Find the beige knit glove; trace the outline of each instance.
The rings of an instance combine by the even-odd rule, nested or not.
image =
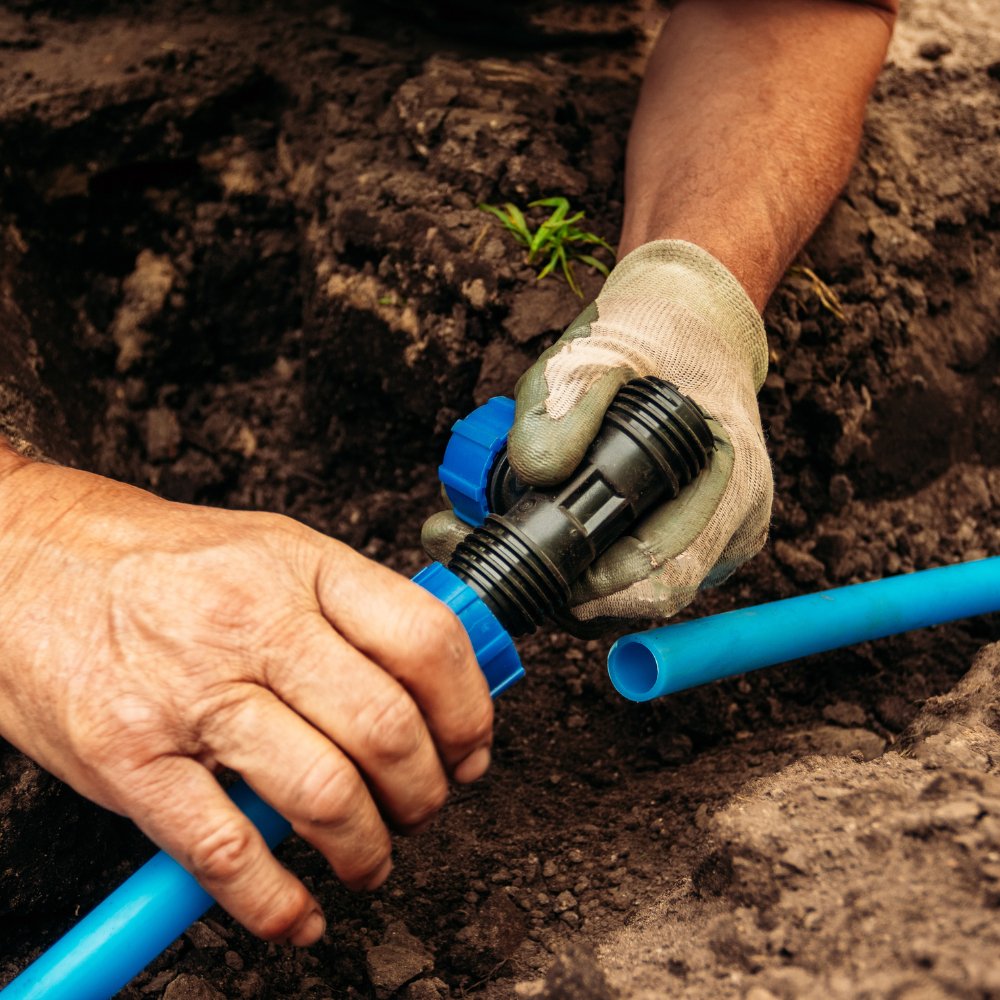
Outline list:
[[[767,371],[767,348],[762,319],[737,280],[719,261],[693,243],[663,239],[638,247],[615,267],[597,298],[519,380],[516,391],[516,418],[509,437],[509,458],[520,479],[536,486],[563,482],[579,463],[602,422],[605,411],[622,384],[637,376],[656,375],[673,383],[709,413],[717,447],[706,470],[677,499],[653,511],[596,561],[574,588],[572,612],[580,621],[606,617],[647,620],[668,617],[690,602],[700,586],[718,584],[763,547],[768,532],[773,486],[756,400]],[[445,559],[470,529],[449,512],[441,512],[424,524],[423,543],[433,557]]]

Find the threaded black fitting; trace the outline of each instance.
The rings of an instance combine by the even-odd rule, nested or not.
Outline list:
[[[598,556],[653,506],[673,498],[705,468],[715,442],[700,407],[669,383],[651,376],[630,381],[616,395],[596,436],[577,469],[566,483],[549,489],[525,488],[515,480],[504,453],[495,462],[488,493],[495,511],[456,548],[448,567],[478,592],[510,634],[517,636],[533,631],[538,624],[565,609],[573,583]]]

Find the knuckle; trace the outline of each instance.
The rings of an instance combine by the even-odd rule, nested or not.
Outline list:
[[[326,754],[320,761],[311,768],[303,782],[299,793],[306,823],[328,826],[337,825],[356,815],[360,807],[362,797],[365,793],[363,783],[352,765]]]
[[[111,698],[103,698],[90,705],[90,711],[78,713],[76,722],[69,736],[75,755],[88,766],[97,771],[107,773],[128,773],[143,767],[160,754],[172,750],[171,724],[161,707],[145,697],[126,694]]]
[[[249,579],[245,582],[232,579],[216,579],[211,587],[207,587],[200,596],[203,619],[213,628],[226,632],[242,632],[257,626],[258,592],[250,586]]]
[[[406,827],[417,827],[427,822],[439,813],[445,804],[448,794],[448,787],[444,777],[438,774],[418,800],[400,813],[398,821]]]
[[[254,853],[254,839],[249,824],[235,820],[225,822],[193,843],[189,849],[190,868],[199,880],[210,883],[228,883],[239,877],[247,870]]]
[[[391,856],[391,842],[386,828],[380,825],[379,833],[371,837],[366,847],[352,852],[348,855],[337,860],[334,866],[337,876],[346,884],[360,887],[366,883],[384,864]]]
[[[431,598],[429,602],[419,608],[419,612],[412,624],[411,634],[413,638],[413,649],[424,650],[424,660],[435,660],[449,667],[458,667],[467,656],[471,656],[471,648],[467,634],[457,616],[440,601]]]
[[[484,695],[480,701],[475,711],[467,712],[462,719],[462,742],[471,745],[481,745],[489,743],[492,734],[494,718],[494,707],[491,699]]]
[[[436,781],[427,798],[427,802],[421,819],[427,819],[437,814],[445,805],[448,795],[448,784],[442,777],[440,780]]]
[[[398,762],[413,755],[421,746],[425,738],[426,730],[422,716],[409,696],[400,689],[392,694],[389,698],[372,706],[370,722],[365,731],[366,744],[371,753],[379,759],[389,762]]]
[[[238,685],[222,685],[200,693],[182,712],[188,728],[191,732],[200,734],[201,738],[209,744],[225,744],[234,733],[259,731],[265,723],[259,702]]]

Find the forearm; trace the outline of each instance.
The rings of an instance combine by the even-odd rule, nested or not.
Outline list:
[[[682,0],[673,10],[650,59],[628,145],[625,214],[619,255],[657,238],[685,239],[708,250],[734,273],[761,310],[794,256],[811,234],[846,181],[857,150],[866,100],[882,65],[891,32],[893,4],[871,5],[825,0]]]

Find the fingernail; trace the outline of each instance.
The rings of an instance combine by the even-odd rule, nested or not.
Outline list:
[[[454,779],[460,783],[470,783],[481,777],[488,770],[491,760],[491,755],[489,747],[480,747],[457,765],[454,771]]]
[[[295,946],[302,947],[313,944],[323,936],[326,928],[326,922],[322,913],[318,910],[314,910],[291,936],[290,941]]]
[[[385,881],[388,877],[392,869],[393,865],[391,858],[387,858],[372,877],[368,881],[365,886],[366,891],[373,891],[379,888]]]

